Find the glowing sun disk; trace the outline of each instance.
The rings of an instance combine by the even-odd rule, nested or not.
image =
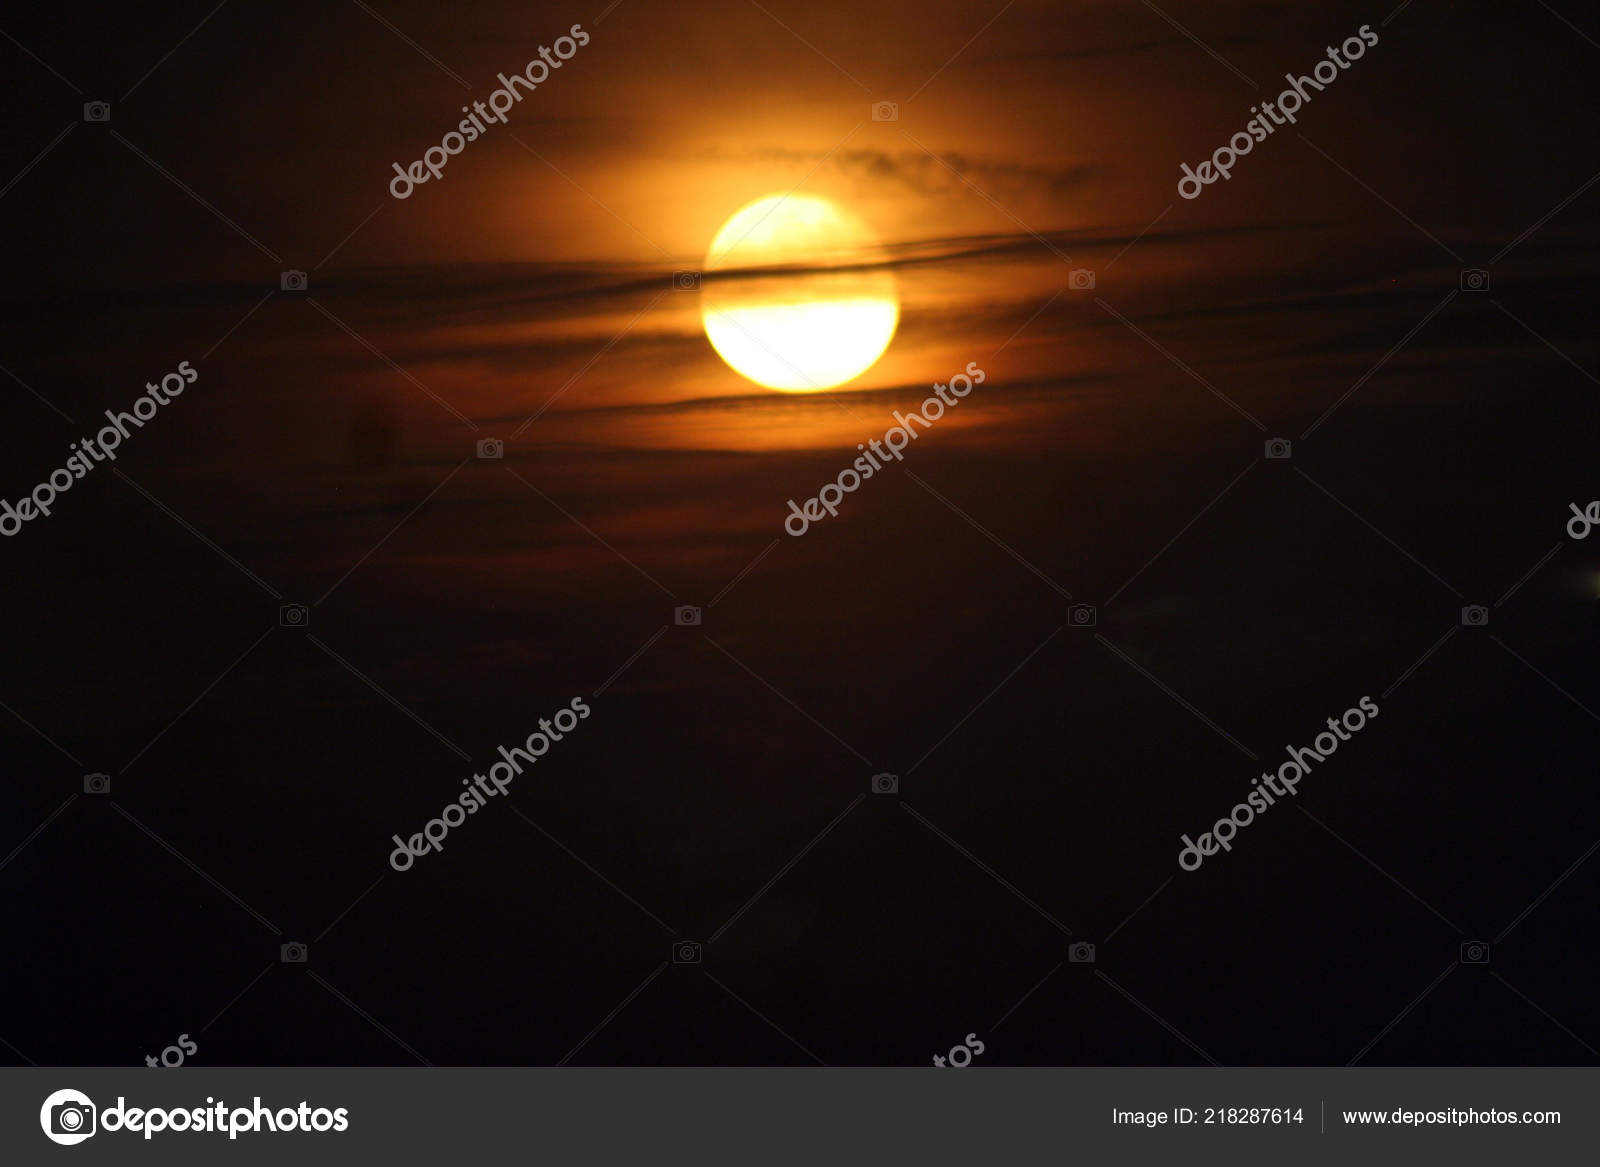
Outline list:
[[[784,391],[805,392],[833,388],[870,369],[888,347],[899,320],[898,289],[891,271],[859,267],[881,258],[877,239],[860,219],[827,200],[813,196],[777,195],[756,200],[736,212],[718,233],[707,252],[706,272],[739,268],[796,268],[795,274],[768,273],[708,282],[702,289],[702,322],[711,345],[733,369],[759,384]],[[855,265],[847,270],[828,270],[841,263]]]

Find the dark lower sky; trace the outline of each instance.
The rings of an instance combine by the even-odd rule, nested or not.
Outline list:
[[[1574,5],[1114,3],[439,5],[206,1],[154,11],[57,5],[0,19],[4,305],[0,841],[0,1059],[19,1064],[138,1064],[188,1034],[201,1064],[925,1065],[974,1033],[981,1065],[1564,1064],[1600,1061],[1596,938],[1599,561],[1578,518],[1597,495],[1595,97],[1600,27]],[[739,375],[706,339],[713,293],[892,286],[899,322],[880,360],[841,386],[784,394]],[[752,245],[701,282],[712,238],[739,208],[762,196],[826,200],[871,229],[874,246],[780,261]],[[798,536],[784,520],[972,363],[984,379]],[[1364,699],[1377,709],[1287,791],[1248,798]],[[816,315],[786,362],[835,351],[847,330]],[[501,754],[539,734],[538,760],[509,776]]]

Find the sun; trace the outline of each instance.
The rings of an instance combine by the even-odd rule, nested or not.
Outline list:
[[[711,345],[730,367],[756,383],[784,392],[811,392],[836,387],[861,375],[881,357],[893,337],[899,318],[898,287],[874,234],[860,218],[822,197],[792,194],[764,196],[739,209],[718,232],[707,253],[701,299],[703,325]]]

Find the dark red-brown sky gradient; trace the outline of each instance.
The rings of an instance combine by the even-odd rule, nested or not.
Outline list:
[[[316,948],[317,971],[439,1064],[729,1062],[911,1063],[986,1025],[995,1064],[1188,1063],[1195,1050],[1070,965],[1000,1027],[994,1023],[1064,957],[1065,933],[1100,943],[1099,968],[1224,1064],[1346,1062],[1475,937],[1492,939],[1593,842],[1596,555],[1562,533],[1569,503],[1595,497],[1595,28],[1543,5],[977,2],[431,5],[229,1],[142,11],[56,7],[4,17],[4,496],[21,498],[106,411],[187,359],[200,380],[44,520],[5,540],[3,857],[96,770],[113,774],[115,800],[284,932],[309,940],[381,875],[382,883]],[[277,950],[278,939],[86,794],[0,872],[1,930],[36,958],[10,971],[0,1036],[39,1063],[117,1062],[213,1016]],[[793,190],[836,200],[877,231],[901,291],[901,326],[881,362],[838,392],[785,396],[742,379],[707,344],[695,291],[674,290],[730,214],[757,196]],[[1366,1057],[1391,1064],[1586,1060],[1599,1044],[1593,870],[1582,869],[1497,948],[1495,969],[1587,1046],[1487,978],[1460,971]],[[410,1061],[334,998],[276,968],[201,1042],[216,1063]],[[387,839],[432,815],[464,777],[577,693],[594,696],[595,718],[515,799],[537,830],[504,813],[402,877],[386,866]],[[1341,766],[1214,868],[1178,875],[1173,856],[1273,757],[1367,693],[1385,709]],[[887,473],[797,540],[784,515],[968,361],[988,379]],[[1176,185],[1286,84],[1366,24],[1380,43],[1195,201]],[[590,43],[404,201],[388,181],[574,22]],[[707,942],[706,968],[783,1031],[673,967],[588,1045],[581,1042],[682,936]],[[856,798],[876,771],[901,775],[901,801]],[[751,898],[848,807],[855,807],[767,893]],[[278,628],[280,603],[310,605],[308,630]],[[54,926],[64,904],[93,918],[81,935]],[[1463,268],[1491,269],[1490,292],[1462,291]],[[1462,628],[1461,608],[1492,606],[1489,629]],[[672,625],[676,604],[704,606],[701,628]],[[307,292],[280,290],[283,269],[309,272]],[[85,124],[82,104],[103,98],[112,120]]]

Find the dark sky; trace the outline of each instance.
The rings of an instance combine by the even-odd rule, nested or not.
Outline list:
[[[1595,95],[1600,29],[1572,4],[918,3],[318,4],[202,1],[149,10],[50,5],[3,18],[4,499],[19,501],[149,382],[191,361],[199,380],[43,516],[4,540],[0,928],[16,945],[0,1004],[0,1059],[134,1065],[188,1031],[208,1064],[918,1064],[977,1030],[989,1064],[1449,1064],[1596,1061],[1595,930],[1596,555],[1564,527],[1597,483]],[[899,290],[900,326],[882,361],[838,391],[780,395],[740,377],[706,342],[698,293],[673,288],[741,205],[790,190],[833,200],[873,227]],[[1179,835],[1204,833],[1265,767],[1367,694],[1383,714],[1201,872],[1178,870]],[[885,473],[799,539],[783,533],[787,499],[805,499],[968,361],[988,379]],[[391,846],[576,695],[593,717],[410,872],[390,869]],[[1194,201],[1176,186],[1281,90],[1364,25],[1379,43]],[[574,23],[590,43],[404,201],[389,180]],[[670,963],[678,939],[703,944],[702,965]],[[284,941],[312,942],[305,967],[279,962]],[[1469,941],[1491,941],[1489,966],[1459,963]]]

